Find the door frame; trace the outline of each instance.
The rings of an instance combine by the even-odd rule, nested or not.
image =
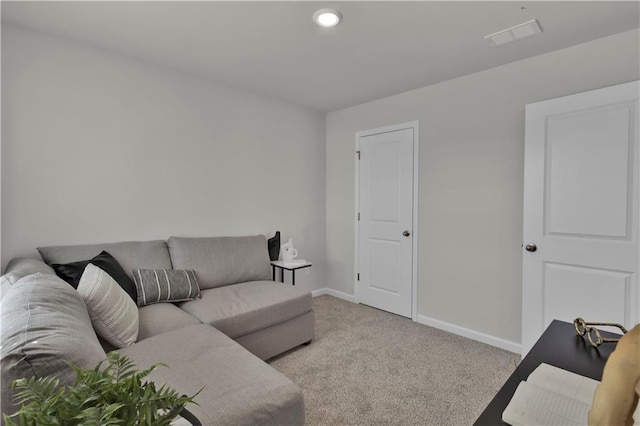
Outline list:
[[[359,241],[360,233],[358,220],[360,192],[359,177],[360,167],[359,162],[360,138],[373,135],[408,129],[413,129],[413,192],[412,231],[413,236],[412,241],[412,260],[411,319],[417,322],[418,276],[418,241],[419,237],[418,226],[418,204],[419,148],[419,123],[418,120],[400,124],[381,127],[363,131],[359,131],[355,133],[355,152],[354,159],[355,165],[354,232],[354,289],[354,298],[356,303],[360,303],[361,298],[359,294],[359,282],[358,278],[359,268],[359,256],[360,252]]]

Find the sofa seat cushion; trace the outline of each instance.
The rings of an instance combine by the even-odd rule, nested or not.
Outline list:
[[[83,368],[93,368],[106,357],[92,326],[84,301],[75,289],[55,275],[37,273],[22,278],[12,286],[0,303],[1,348],[0,357],[2,390],[1,395],[2,413],[14,413],[10,387],[14,379],[29,377],[57,376],[62,384],[70,385],[75,382],[75,372],[69,367],[68,362]]]
[[[194,400],[200,405],[188,404],[186,408],[204,425],[300,425],[304,423],[304,401],[300,388],[289,379],[247,351],[225,335],[209,326],[201,324],[176,330],[141,341],[118,352],[129,357],[140,368],[146,368],[155,363],[164,362],[168,367],[160,367],[149,376],[158,385],[167,384],[182,394],[192,395],[204,388]]]
[[[252,281],[201,291],[203,298],[178,304],[179,307],[198,319],[203,323],[213,326],[232,338],[236,338],[289,320],[300,316],[312,310],[312,295],[310,291],[270,281]]]
[[[37,249],[44,261],[48,264],[65,264],[90,259],[98,255],[103,251],[107,251],[121,266],[129,278],[133,279],[132,271],[134,268],[149,269],[171,269],[172,267],[166,242],[161,240],[154,240],[155,241],[106,243],[102,244],[62,246],[39,247]]]
[[[164,333],[193,325],[201,324],[199,320],[171,303],[160,303],[158,304],[147,305],[138,309],[139,317],[138,341],[139,341]]]

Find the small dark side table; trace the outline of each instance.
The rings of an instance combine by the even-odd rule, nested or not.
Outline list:
[[[530,374],[542,363],[544,363],[600,381],[605,364],[609,356],[616,347],[616,343],[603,343],[598,348],[592,347],[586,336],[582,337],[577,335],[573,324],[554,319],[533,347],[475,422],[475,426],[496,425],[505,425],[502,421],[502,413],[510,401],[519,383],[526,380]],[[620,338],[618,334],[602,332],[603,337]]]
[[[280,282],[284,284],[284,270],[288,270],[292,272],[292,285],[296,286],[295,285],[295,270],[300,269],[307,268],[312,266],[312,263],[306,261],[302,261],[286,262],[278,260],[279,261],[271,261],[272,269],[272,277],[275,282],[276,278],[276,268],[280,269]]]

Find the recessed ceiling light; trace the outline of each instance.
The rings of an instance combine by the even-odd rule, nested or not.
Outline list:
[[[321,9],[315,12],[313,16],[313,20],[320,26],[325,27],[331,27],[335,26],[339,23],[342,18],[342,14],[338,10],[329,8],[324,8],[326,9]]]

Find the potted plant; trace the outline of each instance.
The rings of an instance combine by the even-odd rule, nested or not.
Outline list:
[[[187,424],[200,425],[196,418],[184,408],[187,403],[194,403],[193,399],[199,392],[192,396],[181,395],[176,391],[164,385],[158,388],[153,382],[144,380],[152,371],[165,364],[156,364],[145,370],[137,370],[128,358],[112,351],[108,356],[106,363],[102,362],[93,369],[82,369],[73,365],[69,365],[76,372],[76,383],[72,386],[61,386],[58,379],[54,377],[26,378],[14,381],[12,385],[17,402],[22,406],[15,414],[9,415],[3,414],[5,425],[114,425],[118,424],[135,425],[171,425],[174,420],[181,417],[188,420]]]

